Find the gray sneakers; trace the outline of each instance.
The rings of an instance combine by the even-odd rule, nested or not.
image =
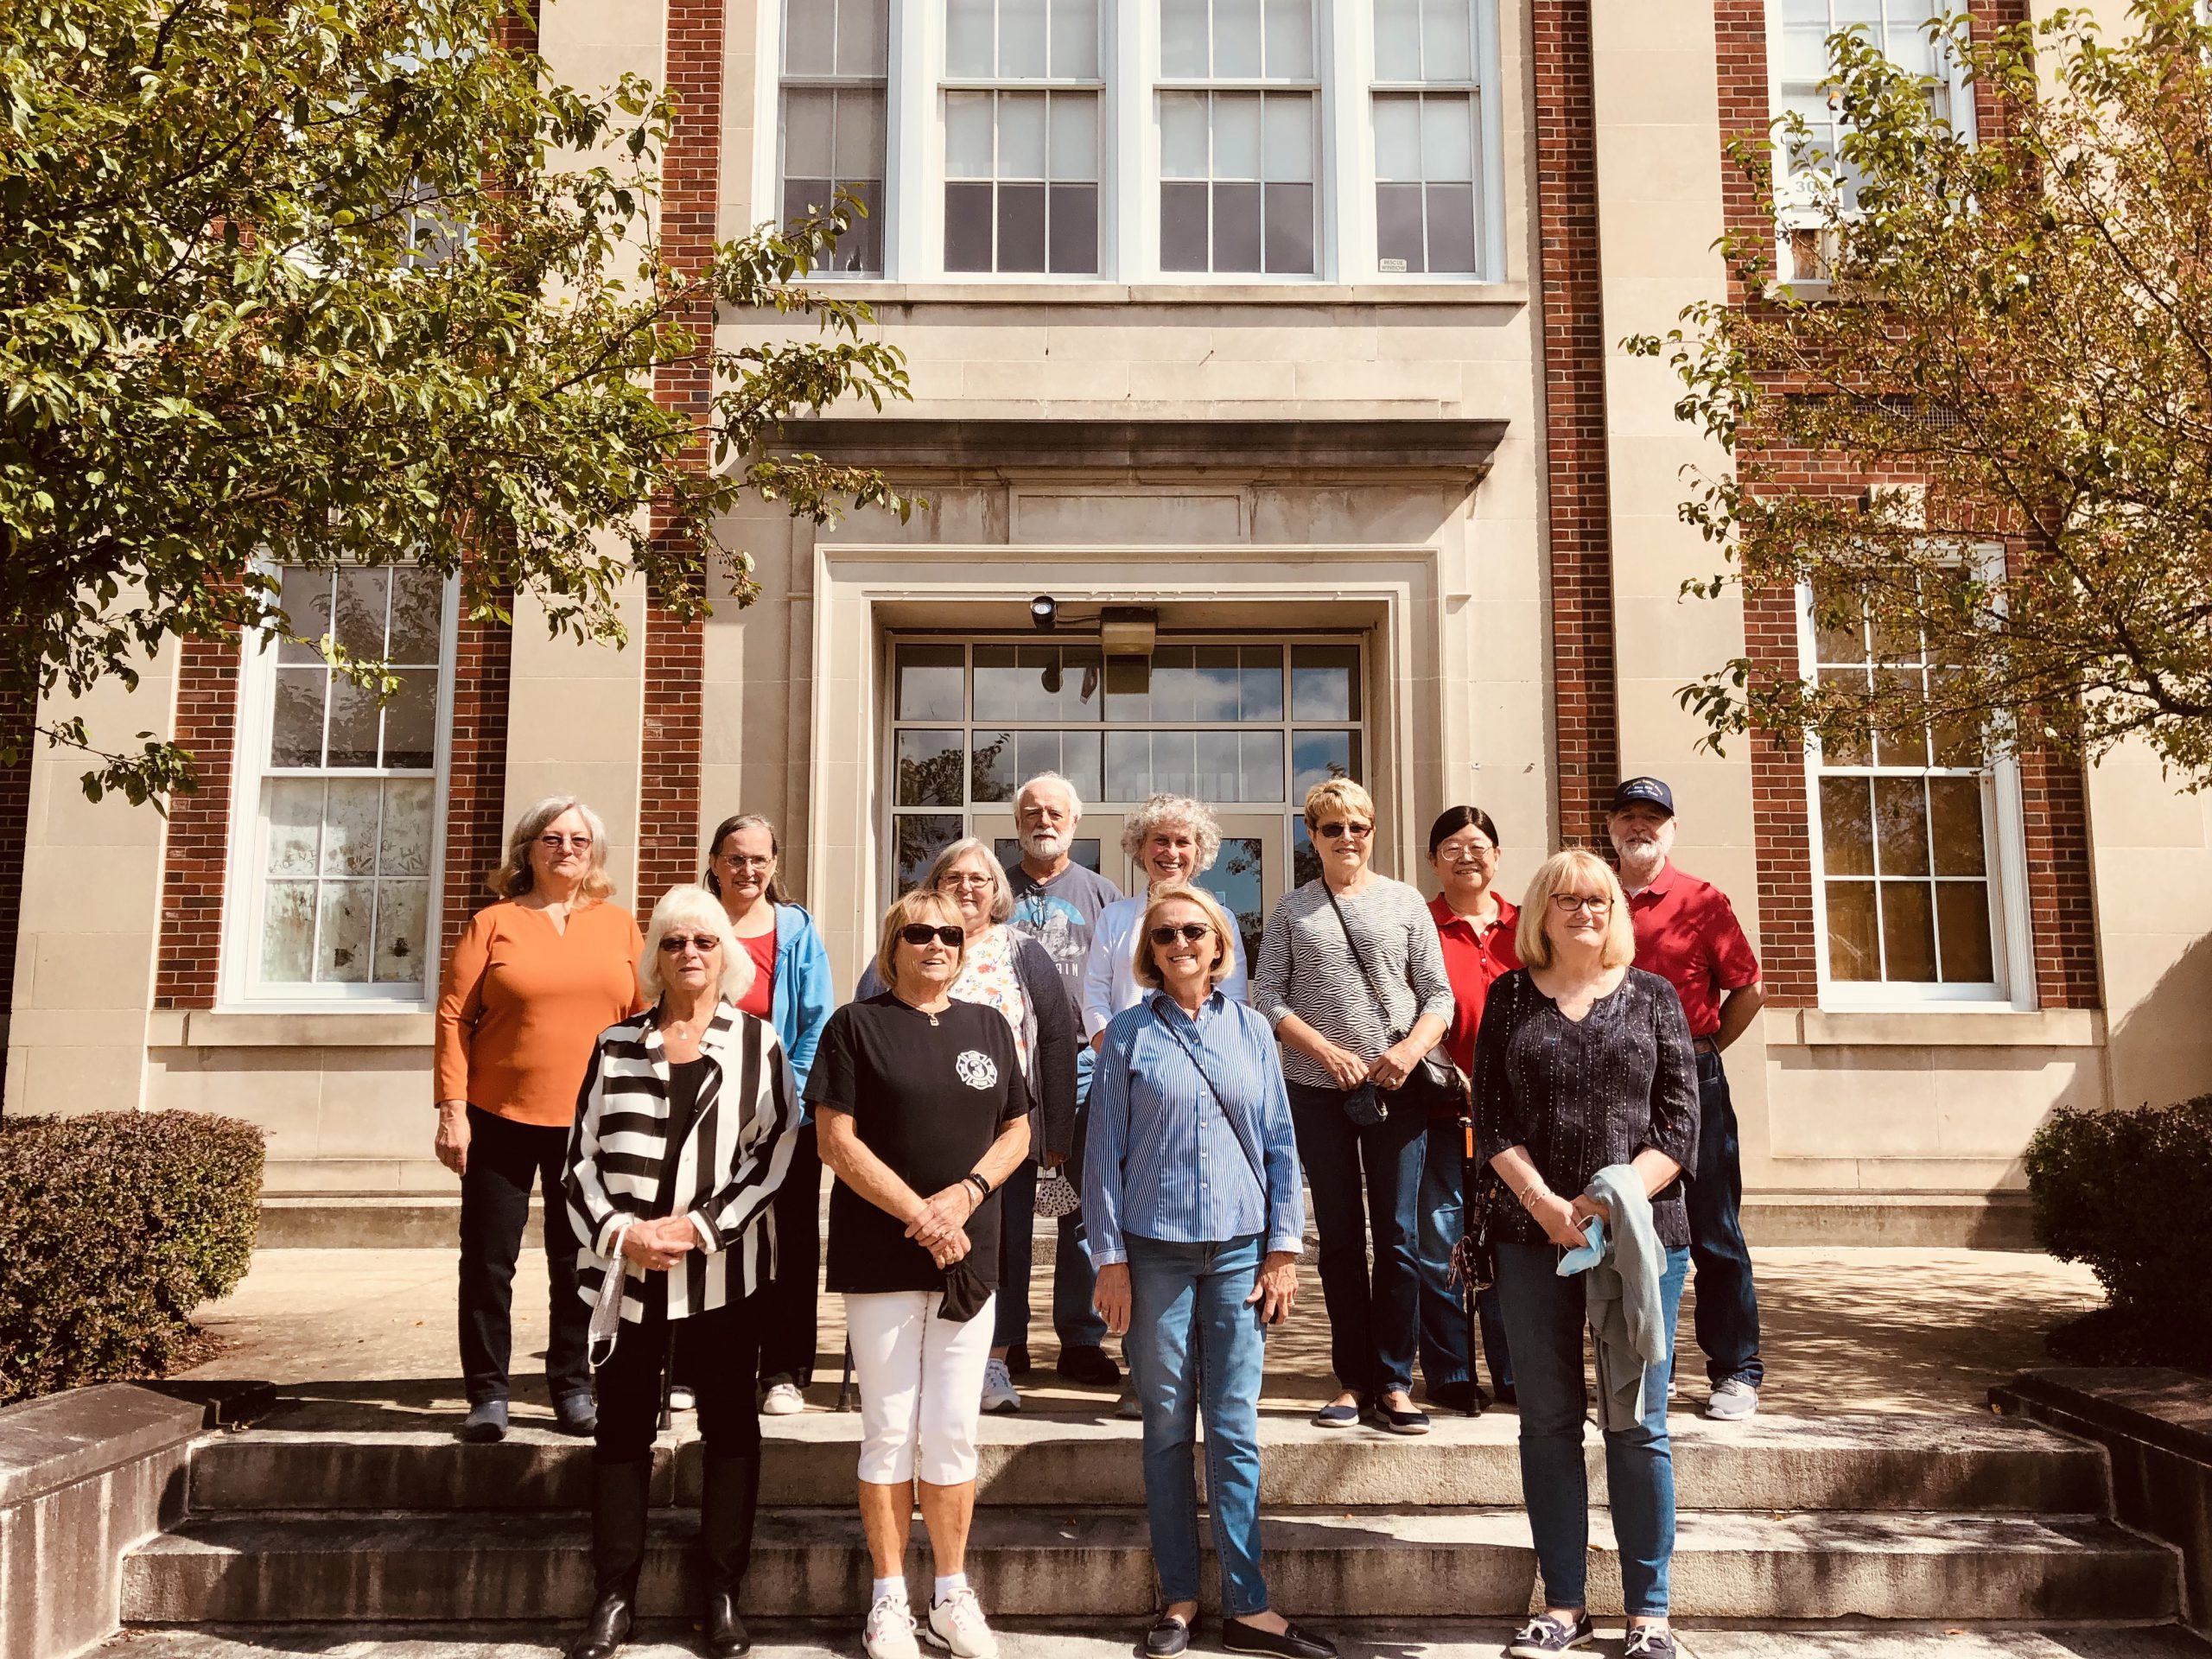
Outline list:
[[[1753,1415],[1758,1407],[1758,1389],[1741,1378],[1730,1378],[1714,1385],[1706,1408],[1706,1414],[1710,1418],[1720,1421],[1739,1421]]]

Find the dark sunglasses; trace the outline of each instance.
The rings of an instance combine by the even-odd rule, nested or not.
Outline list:
[[[1153,927],[1148,933],[1151,943],[1156,946],[1166,946],[1174,942],[1179,937],[1185,941],[1194,943],[1211,933],[1213,930],[1210,924],[1201,922],[1172,925],[1164,925]]]
[[[906,944],[917,946],[925,945],[933,939],[948,946],[957,948],[964,944],[965,930],[957,926],[933,926],[924,924],[914,924],[901,928],[899,938]]]
[[[659,949],[663,953],[673,955],[680,953],[688,947],[696,948],[702,955],[718,948],[721,941],[714,936],[688,936],[677,934],[671,934],[663,937],[659,943]]]
[[[1319,832],[1323,837],[1333,840],[1348,836],[1356,838],[1364,838],[1371,834],[1372,825],[1369,823],[1332,822],[1319,825]]]

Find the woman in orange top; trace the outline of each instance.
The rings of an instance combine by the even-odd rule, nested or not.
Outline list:
[[[498,900],[475,914],[450,957],[438,1006],[436,1040],[437,1156],[461,1179],[460,1339],[469,1411],[460,1432],[463,1440],[499,1441],[508,1422],[512,1285],[534,1184],[543,1192],[543,1240],[550,1282],[547,1378],[560,1429],[582,1437],[594,1433],[595,1417],[587,1355],[588,1312],[577,1292],[578,1250],[562,1196],[567,1144],[588,1063],[600,1033],[641,1007],[637,970],[643,944],[632,913],[610,902],[603,823],[575,797],[557,794],[526,810],[511,834],[505,859],[488,882]]]

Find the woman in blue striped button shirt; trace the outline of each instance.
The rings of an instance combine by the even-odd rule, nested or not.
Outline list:
[[[1143,1642],[1154,1659],[1184,1652],[1197,1619],[1199,1551],[1192,1459],[1198,1408],[1205,1412],[1209,1503],[1224,1582],[1223,1643],[1231,1651],[1332,1659],[1336,1649],[1270,1610],[1261,1568],[1257,1418],[1266,1325],[1281,1323],[1293,1307],[1304,1216],[1294,1130],[1276,1044],[1263,1016],[1216,988],[1233,963],[1234,927],[1211,894],[1192,887],[1152,898],[1135,937],[1133,967],[1146,997],[1108,1023],[1093,1078],[1083,1192],[1099,1312],[1125,1347],[1143,1417],[1144,1474],[1152,1543],[1165,1606]]]

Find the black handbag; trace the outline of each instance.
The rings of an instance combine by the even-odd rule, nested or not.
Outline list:
[[[1389,1009],[1342,909],[1324,877],[1321,887],[1343,930],[1347,944],[1393,1046],[1409,1033],[1390,1021]],[[1440,1044],[1428,1052],[1397,1091],[1411,1104],[1422,1093],[1413,1087],[1417,1077],[1431,1088],[1439,1090],[1453,1090],[1460,1074],[1447,1057],[1440,1058]],[[1348,1118],[1363,1128],[1386,1121],[1389,1107],[1370,1079],[1347,1092],[1343,1104]]]

